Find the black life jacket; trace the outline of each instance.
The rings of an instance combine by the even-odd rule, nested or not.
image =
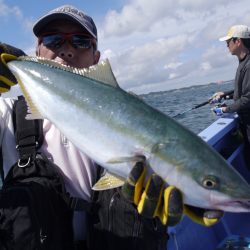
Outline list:
[[[26,120],[27,108],[24,98],[20,97],[14,104],[13,109],[13,120],[17,149],[19,156],[18,162],[13,165],[7,175],[3,180],[3,184],[0,193],[0,250],[17,250],[26,249],[33,250],[37,249],[46,250],[71,250],[75,248],[74,241],[72,219],[74,210],[86,210],[90,209],[91,204],[80,199],[71,197],[66,191],[61,171],[57,166],[47,159],[47,157],[38,151],[43,142],[42,120]]]

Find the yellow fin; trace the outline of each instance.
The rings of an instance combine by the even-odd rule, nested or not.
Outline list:
[[[100,191],[109,189],[116,188],[123,185],[125,181],[123,178],[115,176],[107,172],[104,176],[102,176],[92,188],[93,190]]]

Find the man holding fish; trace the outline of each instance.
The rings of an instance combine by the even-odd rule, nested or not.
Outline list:
[[[172,226],[178,223],[181,219],[183,211],[198,223],[209,226],[215,224],[224,213],[216,209],[214,210],[195,208],[189,205],[183,205],[182,194],[174,185],[168,185],[158,174],[152,174],[148,179],[146,171],[146,155],[139,154],[129,159],[122,158],[109,160],[111,165],[121,161],[133,162],[133,167],[125,182],[115,179],[112,175],[104,174],[100,181],[95,186],[97,191],[93,192],[92,188],[100,176],[99,172],[100,167],[89,157],[91,153],[81,151],[58,129],[56,125],[48,119],[43,120],[43,131],[44,141],[40,149],[45,156],[60,168],[63,174],[66,188],[72,197],[76,197],[95,204],[90,214],[83,211],[75,211],[73,219],[74,231],[74,238],[77,243],[74,249],[166,249],[167,237],[167,226]],[[73,6],[61,6],[40,18],[35,24],[33,28],[34,33],[37,37],[36,55],[53,61],[60,64],[67,71],[68,65],[77,69],[87,68],[98,63],[100,56],[98,49],[98,43],[97,30],[92,18]],[[12,120],[13,99],[5,98],[0,98],[0,137],[2,152],[4,176],[6,176],[10,169],[18,160]],[[23,77],[20,70],[20,76],[13,77],[14,70],[10,67],[12,74],[4,64],[9,60],[3,60],[0,66],[0,92],[3,93],[10,90],[11,86],[17,83],[15,77],[19,80]],[[5,44],[0,44],[0,54],[8,53],[18,57],[24,55],[22,51]],[[108,81],[112,88],[119,88],[115,80],[108,75]],[[151,152],[160,150],[165,144],[156,144]],[[204,180],[208,186],[213,186],[213,178]],[[112,183],[108,190],[104,190],[107,188],[105,182]],[[68,92],[72,91],[70,82],[68,82]],[[43,242],[47,238],[40,235]],[[86,102],[92,101],[86,97]],[[194,190],[189,190],[185,192],[194,192]],[[67,120],[71,117],[62,117]],[[97,135],[96,142],[100,139]],[[25,92],[26,87],[21,89]],[[38,86],[36,92],[40,91]],[[90,122],[86,118],[86,123]],[[0,219],[0,228],[2,223]],[[123,184],[122,188],[118,187]]]

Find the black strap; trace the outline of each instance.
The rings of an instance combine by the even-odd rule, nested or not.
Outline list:
[[[27,106],[25,100],[23,96],[19,96],[18,99],[14,102],[13,109],[13,122],[14,130],[16,141],[17,148],[19,155],[19,162],[26,161],[33,155],[35,155],[37,149],[43,144],[43,139],[42,120],[27,120],[25,119],[27,112]],[[2,149],[0,146],[0,172],[2,181],[4,180],[3,159],[2,153]]]
[[[3,184],[4,178],[3,162],[2,149],[2,148],[0,145],[0,170],[1,180]]]
[[[15,101],[13,108],[13,122],[16,141],[17,149],[19,153],[19,160],[24,161],[25,161],[29,158],[36,153],[37,149],[42,146],[43,140],[43,134],[42,121],[44,120],[28,120],[25,118],[27,113],[27,106],[23,96],[19,96],[17,101]]]

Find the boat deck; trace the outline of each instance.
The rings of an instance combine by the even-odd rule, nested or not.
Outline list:
[[[250,249],[250,213],[225,213],[225,214],[219,223],[211,227],[205,227],[192,222],[188,217],[184,216],[183,221],[176,226],[169,228],[169,233],[170,237],[167,249],[170,250],[211,250],[218,249],[216,250],[226,249],[243,250]],[[238,124],[236,115],[226,115],[217,120],[212,124],[200,133],[198,135],[205,141],[223,155],[223,156],[250,184],[250,172],[247,168],[242,154],[243,146],[241,138],[237,132]]]

